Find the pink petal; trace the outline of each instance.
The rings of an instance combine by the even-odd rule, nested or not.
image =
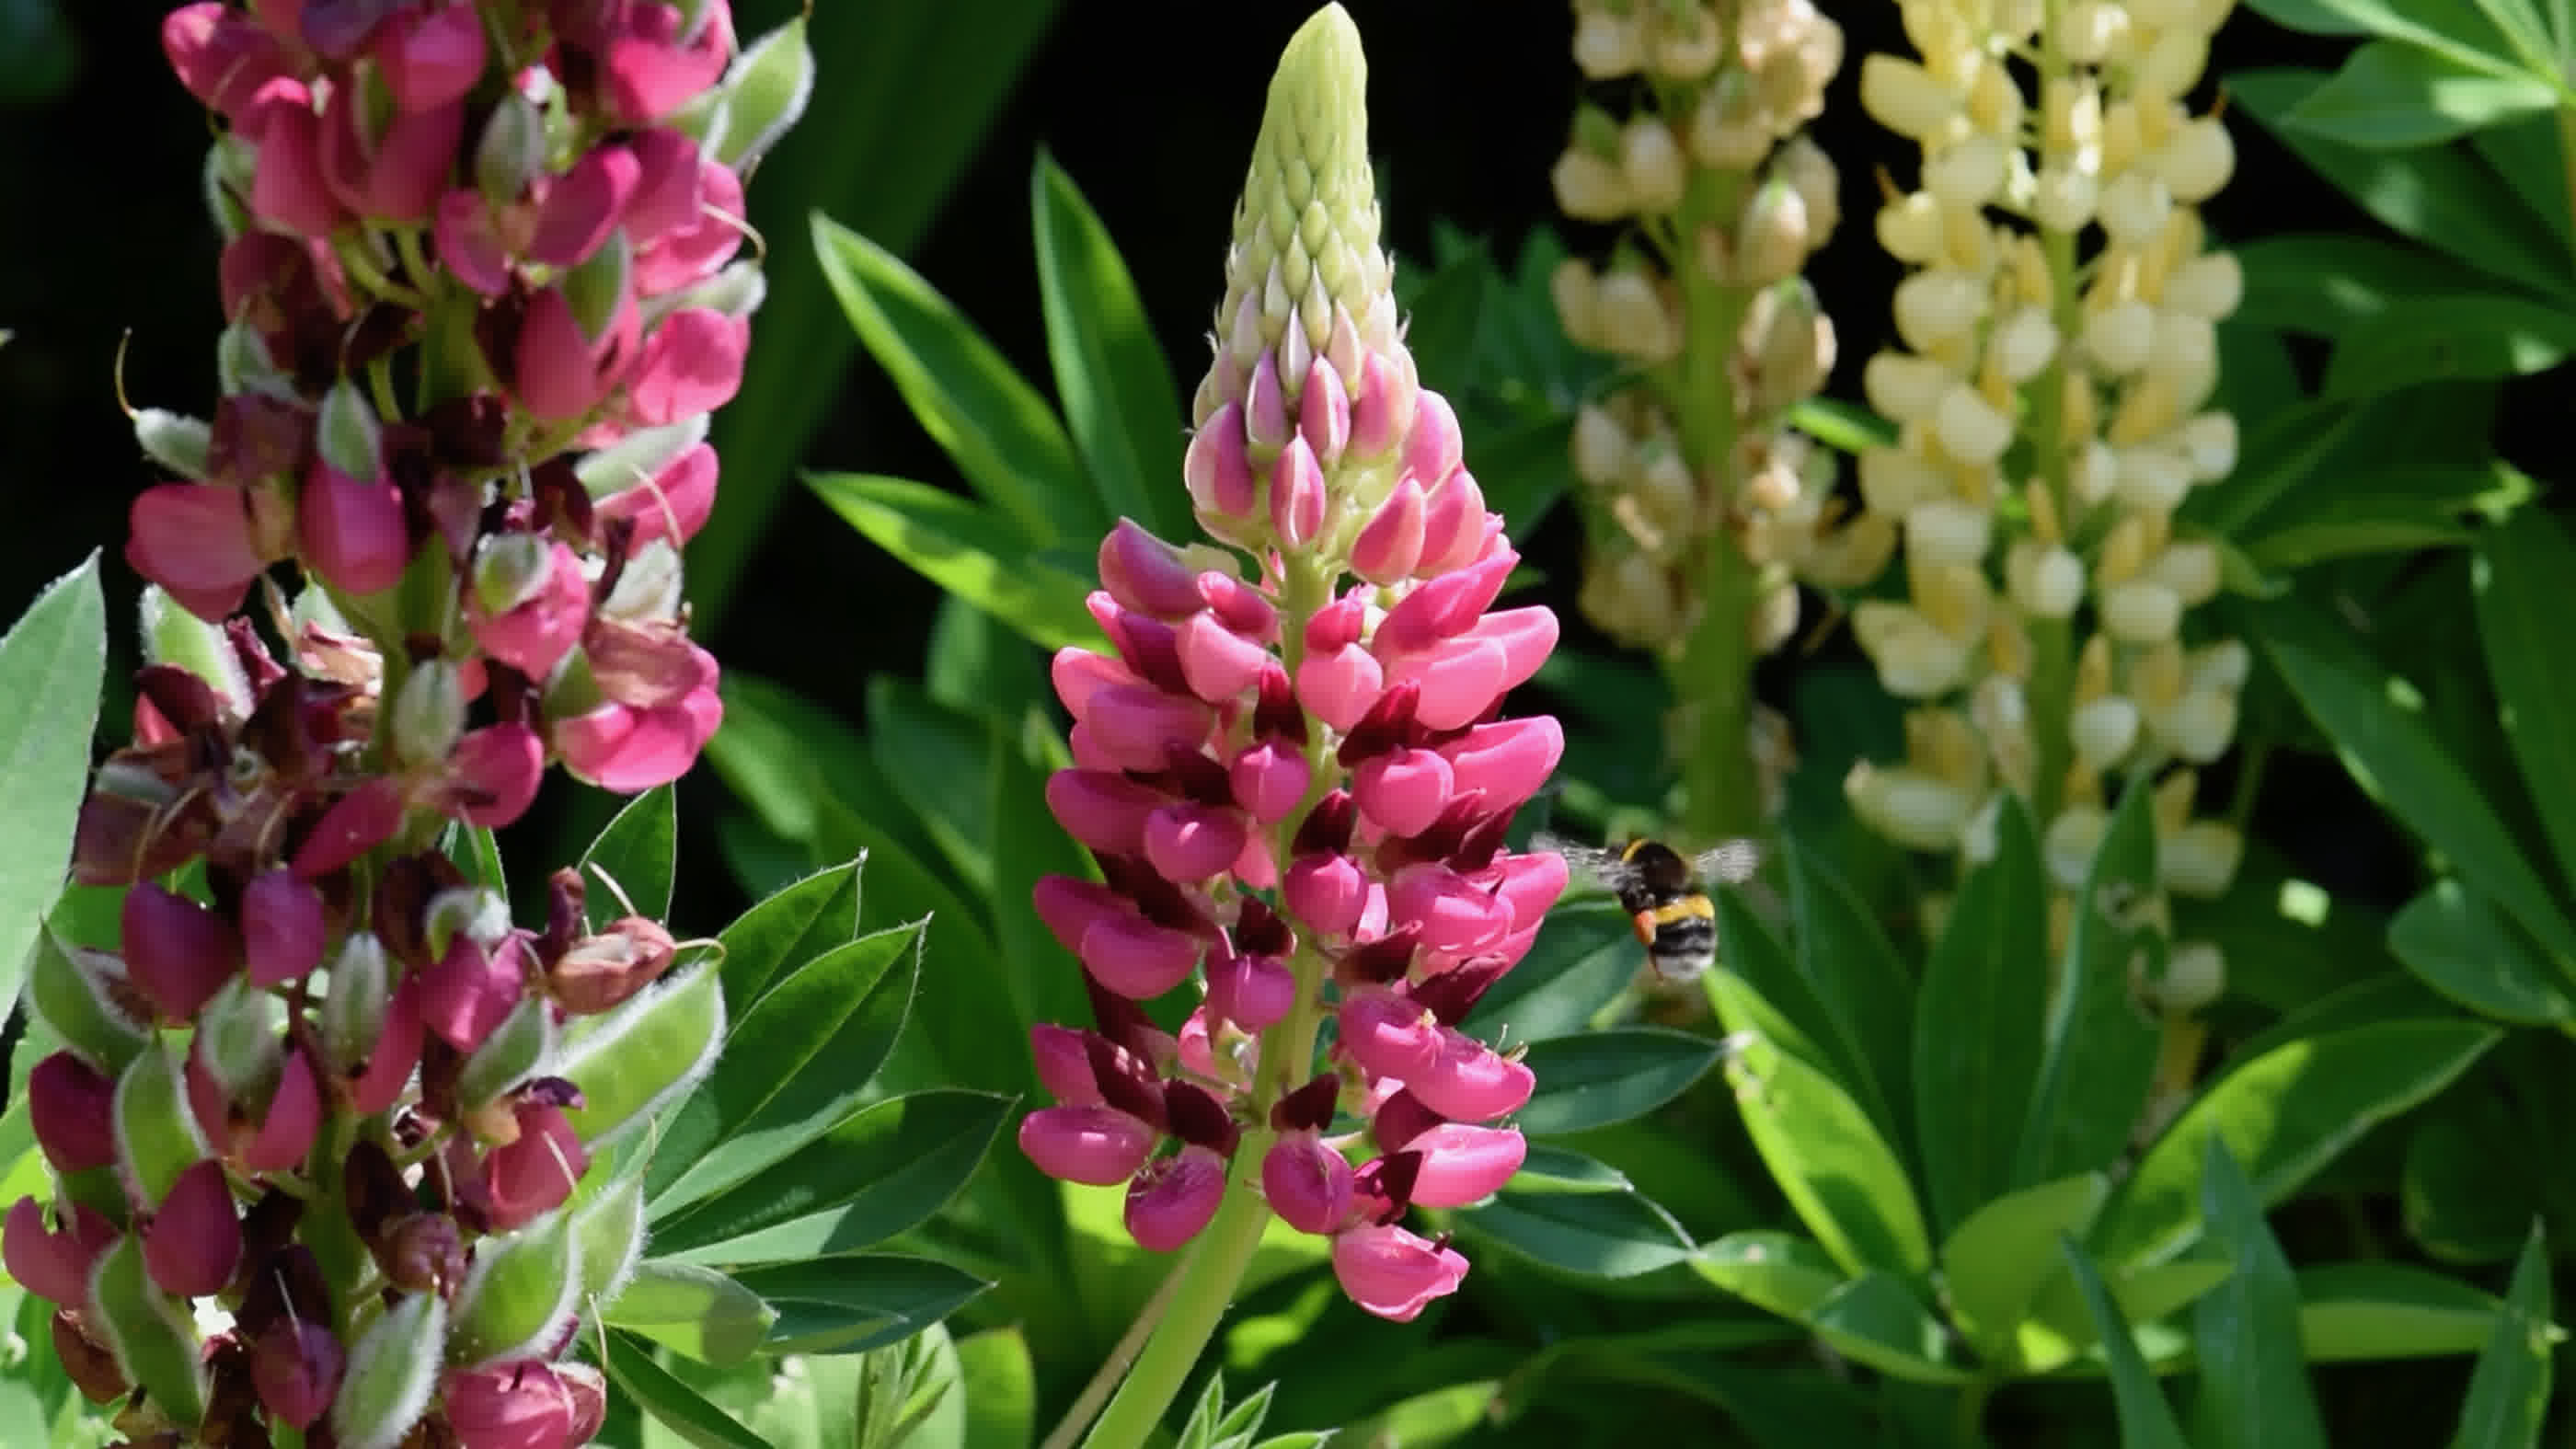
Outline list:
[[[1022,1150],[1041,1171],[1059,1180],[1106,1187],[1127,1181],[1144,1162],[1158,1138],[1154,1128],[1128,1114],[1103,1105],[1062,1105],[1036,1110],[1023,1119],[1017,1136]]]
[[[1405,1143],[1405,1150],[1421,1153],[1421,1163],[1411,1196],[1413,1205],[1433,1209],[1463,1207],[1500,1190],[1517,1173],[1526,1156],[1526,1143],[1519,1130],[1442,1122]]]
[[[1144,852],[1146,818],[1170,800],[1162,791],[1137,783],[1121,772],[1075,769],[1054,772],[1044,788],[1050,812],[1067,833],[1087,848],[1112,854],[1131,855]]]
[[[1456,1291],[1469,1267],[1462,1254],[1430,1242],[1394,1225],[1372,1225],[1341,1233],[1333,1241],[1332,1260],[1337,1280],[1351,1299],[1369,1313],[1398,1322],[1411,1322],[1431,1300]]]
[[[642,178],[642,165],[626,147],[598,147],[584,154],[570,170],[546,184],[526,254],[530,260],[558,267],[574,267],[596,252],[619,221]]]
[[[1420,834],[1438,820],[1454,793],[1454,776],[1449,760],[1429,750],[1401,749],[1362,760],[1353,772],[1352,797],[1362,812],[1392,836],[1405,837]]]
[[[715,410],[731,400],[738,391],[749,343],[749,319],[702,307],[688,307],[669,314],[647,335],[630,384],[631,405],[636,419],[646,426],[660,426]]]
[[[225,486],[170,482],[145,490],[130,507],[126,559],[138,574],[161,586],[197,616],[217,623],[238,607],[250,582],[264,567],[253,543],[250,516],[241,490]]]
[[[1138,1244],[1152,1252],[1171,1252],[1187,1244],[1213,1217],[1225,1192],[1225,1161],[1209,1148],[1190,1145],[1174,1156],[1148,1163],[1130,1183],[1124,1211],[1125,1224]]]
[[[302,559],[330,583],[353,594],[373,594],[398,584],[411,559],[411,544],[399,491],[390,481],[359,481],[316,459],[308,473],[298,503],[298,546]]]
[[[439,263],[477,292],[494,299],[507,293],[511,283],[510,258],[495,224],[492,209],[480,191],[467,187],[448,191],[439,199],[434,212],[433,239]]]
[[[1201,882],[1227,871],[1244,849],[1250,833],[1244,817],[1237,812],[1176,803],[1156,809],[1145,820],[1143,834],[1144,852],[1157,871],[1168,879],[1184,884]]]
[[[1342,1153],[1321,1143],[1312,1131],[1286,1134],[1265,1155],[1262,1166],[1263,1192],[1273,1212],[1291,1227],[1310,1234],[1329,1233],[1341,1225],[1351,1209],[1353,1170]]]

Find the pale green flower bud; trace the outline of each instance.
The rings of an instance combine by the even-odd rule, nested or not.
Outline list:
[[[2217,1000],[2225,990],[2226,973],[2224,956],[2218,945],[2203,940],[2175,944],[2162,978],[2149,989],[2153,1002],[2165,1014],[2178,1016],[2192,1014]]]
[[[2104,631],[2118,641],[2138,645],[2152,645],[2174,637],[2182,608],[2180,597],[2169,587],[2151,579],[2131,579],[2105,590],[2100,600],[2101,620]]]
[[[1918,455],[1900,448],[1880,446],[1866,450],[1859,457],[1858,478],[1864,504],[1870,512],[1888,516],[1902,516],[1920,500],[1937,496],[1943,485],[1938,473]]]
[[[381,1034],[393,988],[392,967],[381,940],[370,931],[351,932],[328,968],[328,986],[320,1013],[320,1027],[325,1047],[335,1068],[343,1073],[363,1063],[374,1050]]]
[[[259,330],[245,320],[230,324],[219,337],[217,358],[219,389],[225,397],[254,391],[287,399],[296,396],[293,384],[275,363]]]
[[[2089,771],[2103,772],[2126,756],[2137,740],[2141,721],[2137,704],[2125,696],[2114,695],[2098,698],[2076,708],[2069,721],[2068,732],[2079,764]]]
[[[1579,346],[1594,347],[1599,340],[1597,284],[1592,268],[1580,258],[1569,257],[1559,263],[1550,276],[1551,297],[1561,325],[1568,339]]]
[[[1876,230],[1881,246],[1899,261],[1912,265],[1926,265],[1939,255],[1942,244],[1943,223],[1938,203],[1928,191],[1916,191],[1883,206],[1876,216]]]
[[[2086,318],[2081,338],[2086,352],[2101,367],[2114,374],[2127,374],[2144,365],[2153,347],[2156,313],[2146,303],[2133,299],[2116,304]]]
[[[235,1101],[259,1099],[272,1087],[280,1070],[287,1011],[284,1001],[266,990],[252,985],[247,975],[233,974],[206,1004],[198,1015],[195,1051],[206,1072]]]
[[[1621,132],[1619,169],[1633,205],[1640,212],[1658,213],[1670,211],[1680,205],[1689,177],[1687,165],[1671,130],[1659,119],[1647,114],[1632,119]]]
[[[1783,181],[1764,182],[1747,201],[1739,222],[1736,257],[1739,281],[1758,286],[1776,282],[1796,273],[1804,264],[1814,236],[1801,194]]]
[[[473,566],[471,584],[478,602],[487,615],[501,615],[534,597],[549,581],[555,560],[548,539],[532,533],[510,532],[487,537],[477,551]]]
[[[510,931],[507,899],[492,889],[465,885],[440,892],[432,898],[424,913],[424,940],[432,958],[443,957],[456,935],[462,932],[488,949],[497,945]]]
[[[355,379],[345,376],[322,396],[322,417],[314,428],[314,447],[328,464],[360,482],[374,482],[384,470],[384,429]]]
[[[2013,433],[2012,419],[1976,390],[1961,382],[1950,387],[1939,399],[1932,416],[1934,431],[1944,449],[1961,462],[1982,466],[1996,462],[2010,444]]]
[[[211,424],[200,419],[155,408],[134,410],[131,419],[139,445],[153,461],[187,479],[203,482],[206,478],[211,441]]]
[[[351,1350],[341,1384],[328,1415],[342,1449],[394,1449],[425,1412],[442,1370],[448,1323],[447,1301],[435,1293],[417,1293],[403,1296],[370,1327]]]
[[[2123,172],[2102,189],[2098,205],[2099,219],[2112,241],[2131,246],[2145,246],[2162,229],[2174,203],[2166,184],[2140,168]]]
[[[458,1101],[470,1111],[483,1108],[533,1074],[553,1048],[554,1031],[550,1002],[532,993],[523,997],[517,1006],[465,1062],[457,1082]]]
[[[1910,849],[1947,850],[1958,846],[1978,803],[1968,790],[1911,767],[1878,767],[1865,760],[1855,764],[1845,781],[1845,795],[1857,815],[1876,832]]]
[[[138,603],[142,653],[147,663],[180,667],[208,684],[224,707],[237,718],[247,718],[256,703],[238,655],[220,628],[179,607],[156,585],[146,584]]]
[[[211,145],[201,171],[201,183],[210,217],[214,220],[224,241],[228,243],[252,227],[253,221],[242,198],[250,194],[255,173],[256,145],[238,132],[229,132]]]
[[[473,166],[475,181],[485,198],[495,207],[517,203],[531,181],[543,171],[546,146],[545,123],[542,109],[516,86],[505,88],[477,144]]]
[[[2068,806],[2045,829],[2042,842],[2043,855],[2049,875],[2059,889],[2080,890],[2096,852],[2109,827],[2109,814],[2098,804],[2079,802]]]
[[[1958,115],[1958,100],[1918,62],[1891,55],[1873,53],[1863,60],[1860,81],[1863,108],[1883,126],[1909,139],[1928,142],[1944,132]]]
[[[1598,487],[1608,487],[1622,480],[1629,470],[1631,443],[1626,431],[1604,408],[1588,403],[1578,410],[1574,427],[1572,453],[1575,472],[1582,481]]]
[[[2196,204],[2214,196],[2231,178],[2236,161],[2232,139],[2222,123],[2213,117],[2204,117],[2184,125],[2151,159],[2151,164],[2179,203]]]
[[[460,666],[444,658],[427,660],[417,665],[398,691],[392,714],[391,739],[398,758],[407,764],[426,765],[444,761],[463,734],[466,721],[466,700]]]
[[[1899,424],[1928,418],[1953,381],[1952,371],[1935,360],[1892,351],[1882,351],[1870,357],[1863,374],[1864,393],[1872,408]]]
[[[1946,340],[1966,335],[1984,319],[1988,290],[1982,279],[1954,270],[1939,268],[1918,272],[1900,281],[1893,295],[1893,311],[1899,334],[1907,346],[1919,352],[1929,352]]]
[[[1928,564],[1952,564],[1973,566],[1981,564],[1992,537],[1992,515],[1983,507],[1955,498],[1937,498],[1920,503],[1906,514],[1904,529],[1909,558]]]
[[[1339,4],[1327,4],[1294,34],[1280,57],[1235,219],[1225,298],[1217,317],[1221,334],[1235,328],[1247,301],[1255,305],[1260,347],[1279,347],[1292,325],[1302,333],[1308,355],[1327,352],[1338,318],[1385,327],[1383,334],[1359,338],[1373,351],[1394,351],[1391,263],[1379,244],[1380,215],[1369,154],[1365,103],[1366,63],[1357,29]]]
[[[2199,898],[2213,898],[2226,893],[2244,856],[2244,841],[2238,832],[2221,820],[2199,820],[2188,823],[2170,838],[2160,842],[2159,857],[2160,875],[2166,887],[2177,894]]]
[[[1644,60],[1638,19],[1594,9],[1579,16],[1572,46],[1574,59],[1587,78],[1598,80],[1612,79],[1637,72]]]
[[[2231,315],[2242,301],[2243,277],[2241,265],[2232,253],[2220,252],[2197,256],[2176,270],[2166,281],[2162,299],[2164,306],[2216,321]]]

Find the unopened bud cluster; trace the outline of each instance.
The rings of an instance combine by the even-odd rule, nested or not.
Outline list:
[[[137,412],[145,452],[175,475],[135,500],[126,557],[147,580],[133,742],[100,766],[78,818],[73,883],[122,892],[113,950],[44,935],[28,971],[30,1012],[57,1047],[32,1069],[26,1100],[52,1184],[10,1206],[0,1247],[12,1278],[54,1306],[53,1345],[77,1386],[136,1443],[558,1448],[588,1442],[606,1412],[599,1370],[568,1359],[581,1320],[620,1292],[644,1240],[640,1176],[592,1171],[602,1147],[713,1062],[722,999],[659,922],[586,908],[583,878],[557,871],[543,929],[516,928],[473,834],[519,818],[554,760],[589,783],[634,792],[683,773],[718,722],[715,660],[686,637],[677,548],[706,520],[716,481],[706,415],[735,391],[759,278],[743,261],[740,174],[802,105],[802,41],[737,54],[727,3],[261,3],[183,5],[163,22],[166,56],[218,123],[206,188],[224,234],[222,399],[211,422]],[[277,644],[236,610],[257,587]],[[292,560],[293,592],[266,574]]]
[[[1226,549],[1164,543],[1124,520],[1102,545],[1091,609],[1113,647],[1060,652],[1052,678],[1072,717],[1072,767],[1048,781],[1049,809],[1098,862],[1103,881],[1047,877],[1035,907],[1085,973],[1097,1029],[1036,1028],[1037,1067],[1055,1102],[1023,1120],[1019,1145],[1042,1170],[1069,1182],[1126,1186],[1125,1223],[1140,1245],[1170,1252],[1196,1239],[1231,1193],[1260,1192],[1259,1210],[1329,1240],[1339,1283],[1368,1312],[1405,1321],[1460,1284],[1465,1257],[1400,1225],[1410,1206],[1458,1207],[1494,1192],[1518,1170],[1526,1148],[1506,1119],[1530,1097],[1531,1069],[1457,1027],[1485,989],[1524,954],[1568,878],[1562,857],[1504,848],[1513,813],[1542,788],[1563,750],[1554,719],[1500,719],[1503,696],[1537,672],[1558,637],[1548,609],[1491,609],[1517,559],[1463,462],[1455,414],[1418,382],[1397,323],[1366,148],[1363,55],[1347,15],[1326,6],[1283,54],[1237,218],[1214,362],[1200,390],[1186,480],[1202,526],[1257,560],[1249,581]],[[1138,1004],[1190,987],[1200,1000],[1176,1036],[1157,1029]],[[1318,1028],[1330,1014],[1338,1039],[1319,1064]]]
[[[2230,747],[2250,657],[2238,640],[2187,643],[2186,617],[2221,589],[2219,544],[2177,528],[2174,513],[2192,489],[2225,479],[2237,459],[2236,420],[2208,406],[2218,378],[2214,325],[2238,305],[2242,276],[2233,255],[2208,250],[2198,207],[2230,178],[2233,148],[2220,119],[2185,108],[2229,0],[2095,0],[2063,5],[1906,0],[1902,20],[1919,56],[1870,55],[1862,66],[1862,100],[1877,120],[1922,147],[1917,188],[1890,195],[1875,221],[1881,245],[1910,269],[1893,299],[1898,345],[1870,359],[1864,378],[1871,405],[1899,425],[1899,440],[1860,459],[1865,508],[1901,530],[1906,598],[1860,604],[1854,629],[1890,693],[1915,702],[1903,765],[1859,767],[1846,784],[1856,810],[1886,836],[1921,850],[1975,849],[1998,790],[2043,803],[2047,854],[2059,886],[2078,887],[2120,781],[2153,779],[2164,885],[2175,893],[2210,897],[2227,889],[2242,851],[2232,827],[2191,817],[2195,772]],[[2042,57],[2035,98],[2015,79],[2014,56]],[[2204,969],[2202,987],[2169,1007],[2185,1012],[2216,993],[2220,973]]]
[[[1832,458],[1783,423],[1788,409],[1818,391],[1835,361],[1835,331],[1801,272],[1839,223],[1838,171],[1804,131],[1842,59],[1841,28],[1807,0],[1576,0],[1573,53],[1585,75],[1638,98],[1624,119],[1586,103],[1552,175],[1561,208],[1576,219],[1634,225],[1605,268],[1570,258],[1553,278],[1556,307],[1570,339],[1633,364],[1632,382],[1580,410],[1572,449],[1576,474],[1588,488],[1589,551],[1579,605],[1604,632],[1640,648],[1675,649],[1700,617],[1711,546],[1739,554],[1759,599],[1749,623],[1756,649],[1772,649],[1796,627],[1798,578],[1835,588],[1867,582],[1885,563],[1893,533],[1881,519],[1845,527],[1832,501]]]

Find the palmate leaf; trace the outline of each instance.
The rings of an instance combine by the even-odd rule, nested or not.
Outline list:
[[[879,1102],[852,1114],[783,1159],[655,1225],[655,1251],[676,1260],[720,1266],[795,1260],[868,1248],[917,1225],[941,1208],[973,1173],[1013,1103],[1010,1099],[978,1092],[932,1090]]]
[[[2211,1138],[2202,1197],[2212,1239],[2235,1270],[2195,1305],[2193,1328],[2200,1374],[2199,1442],[2211,1449],[2325,1449],[2328,1443],[2320,1411],[2299,1350],[2299,1293],[2290,1264],[2266,1223],[2251,1183],[2217,1138]]]
[[[2492,1337],[2476,1363],[2454,1443],[2457,1449],[2531,1449],[2539,1443],[2548,1412],[2552,1377],[2552,1354],[2550,1261],[2541,1227],[2535,1222],[2514,1270],[2506,1301],[2497,1315]]]
[[[585,886],[584,913],[593,931],[629,911],[651,920],[667,920],[675,884],[677,821],[675,791],[667,783],[639,794],[622,807],[584,853],[580,864]]]
[[[2128,1324],[2094,1266],[2071,1238],[2060,1238],[2061,1251],[2079,1287],[2098,1336],[2107,1353],[2116,1414],[2123,1449],[2191,1449],[2149,1367]]]
[[[2325,1027],[2248,1046],[2152,1143],[2114,1194],[2090,1237],[2095,1256],[2116,1268],[2166,1261],[2200,1239],[2206,1224],[2198,1190],[2211,1137],[2219,1137],[2244,1169],[2264,1205],[2280,1202],[2373,1125],[2429,1097],[2446,1086],[2500,1038],[2497,1028],[2463,1020],[2386,1020],[2344,1028]]]
[[[1664,1208],[1633,1192],[1523,1193],[1507,1188],[1490,1201],[1458,1212],[1458,1223],[1530,1259],[1556,1269],[1592,1277],[1621,1278],[1646,1274],[1684,1262],[1694,1247],[1688,1235]]]
[[[2355,638],[2306,601],[2284,598],[2262,609],[2257,636],[2265,652],[2360,783],[2403,823],[2442,851],[2467,884],[2495,901],[2549,950],[2576,958],[2576,928],[2533,866],[2531,857],[2475,786],[2450,743],[2437,734],[2426,716],[2423,694],[2409,681],[2369,655]]]
[[[921,965],[921,924],[854,939],[807,962],[733,1021],[722,1059],[700,1090],[670,1114],[647,1184],[656,1211],[677,1210],[751,1177],[829,1131],[859,1107],[870,1079],[891,1049],[908,1013]]]
[[[1032,209],[1049,354],[1064,415],[1107,515],[1130,518],[1161,538],[1180,542],[1195,533],[1180,480],[1184,421],[1171,368],[1152,332],[1131,277],[1114,243],[1070,176],[1042,151],[1031,180]]]
[[[2287,112],[2326,80],[2319,72],[2293,69],[2247,69],[2230,73],[2229,93],[2311,167],[2385,225],[2417,241],[2445,252],[2488,274],[2555,297],[2576,295],[2565,252],[2547,223],[2475,155],[2454,146],[2401,151],[2369,151],[2320,137],[2283,123]]]
[[[920,483],[874,475],[824,474],[808,478],[816,494],[867,538],[956,597],[964,598],[1041,648],[1100,647],[1105,639],[1082,603],[1092,583],[1085,577],[1060,568],[1037,552],[1036,541],[1000,509]]]
[[[928,282],[883,247],[818,215],[812,227],[816,251],[835,293],[873,356],[892,375],[910,408],[980,495],[1035,545],[1097,538],[1107,527],[1078,456],[1052,408]]]
[[[77,813],[86,785],[106,652],[105,613],[94,554],[77,569],[48,585],[0,638],[0,697],[12,702],[0,722],[0,811],[5,811],[5,830],[0,830],[0,1001],[15,1000],[30,946],[50,904],[63,887]]]

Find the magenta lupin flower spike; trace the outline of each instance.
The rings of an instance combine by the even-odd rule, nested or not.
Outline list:
[[[1462,1281],[1465,1258],[1397,1226],[1411,1204],[1463,1205],[1495,1190],[1517,1170],[1524,1148],[1505,1120],[1533,1085],[1527,1067],[1455,1028],[1479,995],[1524,954],[1567,879],[1561,858],[1505,850],[1512,815],[1543,786],[1564,748],[1553,719],[1501,719],[1503,699],[1538,670],[1558,638],[1548,609],[1494,607],[1517,558],[1464,462],[1455,411],[1420,384],[1397,317],[1367,151],[1363,56],[1350,18],[1327,5],[1284,51],[1235,221],[1210,368],[1198,390],[1184,480],[1201,527],[1224,548],[1160,540],[1124,519],[1101,544],[1091,610],[1111,648],[1059,652],[1052,681],[1072,717],[1072,767],[1047,784],[1051,813],[1097,859],[1101,880],[1043,879],[1034,909],[1087,975],[1097,1030],[1040,1026],[1032,1042],[1054,1104],[1027,1116],[1019,1141],[1040,1169],[1072,1182],[1127,1186],[1127,1225],[1149,1250],[1203,1243],[1092,1443],[1138,1443],[1206,1340],[1268,1215],[1332,1240],[1335,1270],[1357,1304],[1405,1320]],[[1191,984],[1201,997],[1176,1040],[1153,1029],[1136,1004]],[[1402,1133],[1335,1131],[1403,1102]],[[1340,1018],[1330,1060],[1315,1049],[1326,1016]]]
[[[744,138],[710,128],[746,85],[727,0],[475,4],[452,0],[201,0],[164,17],[162,44],[178,80],[216,115],[207,194],[222,232],[220,402],[206,422],[136,412],[138,440],[173,476],[133,500],[125,556],[148,582],[132,741],[98,769],[75,830],[72,880],[124,892],[114,951],[42,936],[29,969],[31,1008],[60,1044],[28,1077],[30,1120],[55,1182],[8,1207],[0,1250],[14,1279],[54,1304],[53,1341],[71,1378],[138,1443],[267,1444],[283,1425],[349,1449],[417,1442],[570,1446],[589,1441],[606,1412],[599,1374],[563,1360],[581,1320],[617,1293],[641,1243],[570,1233],[575,1190],[614,1194],[591,1170],[610,1138],[712,1065],[722,1010],[689,1008],[690,1030],[594,1075],[567,1041],[608,1042],[708,977],[661,923],[630,911],[593,930],[577,877],[558,878],[545,931],[516,927],[472,833],[516,821],[553,765],[620,793],[663,785],[686,771],[722,719],[717,660],[689,639],[678,549],[707,521],[719,477],[706,416],[736,391],[760,282],[744,246],[742,179],[800,100]],[[282,649],[233,612],[257,597]],[[766,54],[811,66],[799,40]]]

